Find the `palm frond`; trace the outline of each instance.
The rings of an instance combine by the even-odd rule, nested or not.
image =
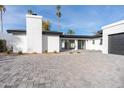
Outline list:
[[[62,9],[61,8],[60,4],[59,6],[58,4],[56,8],[58,9],[56,10],[58,10]]]

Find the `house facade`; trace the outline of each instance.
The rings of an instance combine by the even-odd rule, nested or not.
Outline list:
[[[26,15],[26,30],[7,30],[8,34],[13,36],[13,37],[17,38],[16,42],[14,41],[11,42],[14,44],[11,44],[14,52],[18,52],[21,51],[25,53],[32,53],[37,52],[35,53],[50,52],[58,52],[68,50],[88,49],[91,50],[102,50],[102,47],[101,42],[102,36],[100,35],[91,36],[75,35],[65,35],[61,32],[49,31],[42,31],[42,16],[32,15]]]
[[[18,52],[21,51],[25,53],[34,53],[53,52],[59,52],[69,50],[76,50],[80,49],[87,50],[97,50],[101,51],[106,54],[110,53],[117,54],[123,54],[124,50],[124,44],[123,40],[122,42],[117,42],[121,39],[124,39],[124,33],[123,35],[124,29],[124,21],[122,21],[109,25],[102,27],[102,29],[103,30],[99,31],[99,34],[90,36],[82,35],[65,35],[61,32],[49,31],[43,31],[42,28],[42,16],[34,15],[28,15],[30,14],[26,15],[26,30],[21,30],[15,29],[17,30],[10,29],[12,30],[7,30],[8,35],[14,37],[15,39],[10,42],[10,41],[8,42],[12,44],[7,46],[11,47],[10,46],[12,47],[14,52]],[[123,46],[123,47],[119,47],[122,46]]]

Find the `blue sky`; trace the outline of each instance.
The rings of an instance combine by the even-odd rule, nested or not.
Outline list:
[[[90,6],[86,5],[64,5],[62,6],[61,7],[62,16],[61,19],[61,31],[65,33],[69,30],[67,29],[73,29],[76,33],[77,34],[90,35],[97,31],[101,29],[101,27],[114,22],[119,21],[124,19],[124,6],[100,6],[96,5]],[[43,16],[44,19],[46,19],[50,20],[51,24],[51,30],[53,31],[57,31],[57,23],[56,10],[56,6],[50,5],[52,6],[48,5],[49,6],[43,5],[39,6],[35,5],[31,6],[27,5],[27,6],[20,5],[14,6],[15,5],[11,5],[9,6],[5,6],[7,10],[4,14],[4,30],[11,29],[25,29],[25,16],[27,12],[28,9],[32,9],[33,11],[39,15]]]

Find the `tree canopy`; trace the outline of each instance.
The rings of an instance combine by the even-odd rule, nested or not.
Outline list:
[[[42,25],[43,32],[44,31],[50,31],[51,25],[49,20],[43,20]]]
[[[75,34],[75,31],[71,29],[70,28],[67,32],[68,35],[71,35]]]

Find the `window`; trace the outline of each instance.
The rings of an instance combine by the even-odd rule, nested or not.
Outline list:
[[[100,41],[100,45],[102,45],[103,40],[101,38]]]
[[[92,44],[95,44],[95,40],[94,41],[93,39]]]

